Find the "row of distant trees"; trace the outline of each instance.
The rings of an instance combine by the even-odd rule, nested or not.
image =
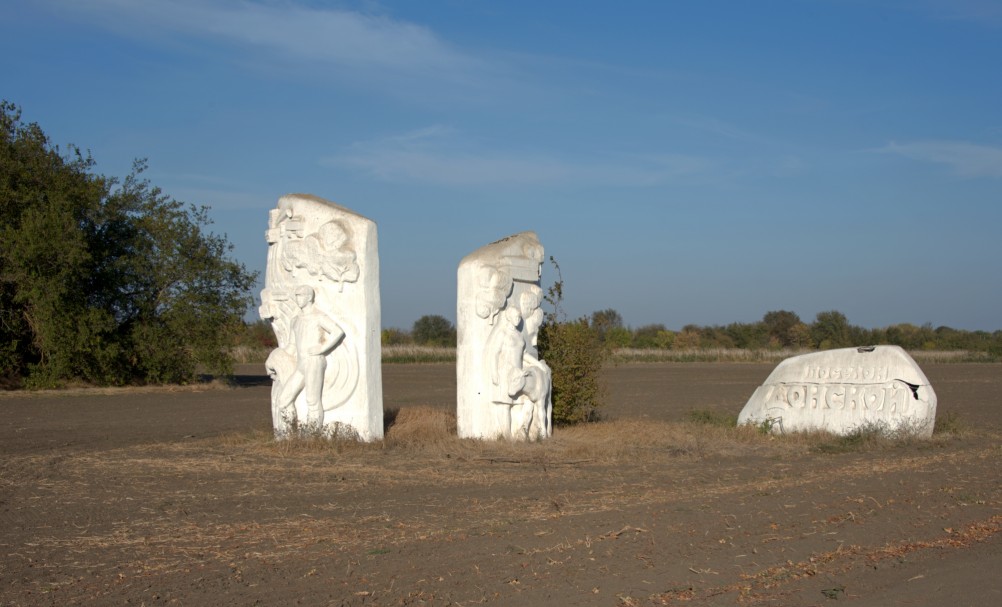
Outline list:
[[[396,328],[383,329],[381,336],[383,345],[416,345],[438,347],[455,347],[457,342],[457,334],[456,329],[452,322],[440,315],[425,315],[418,319],[409,331]],[[269,323],[265,321],[256,321],[247,325],[244,334],[238,344],[254,348],[261,347],[273,348],[278,344]]]
[[[897,324],[882,328],[864,328],[851,324],[843,313],[835,310],[818,313],[812,323],[805,323],[795,312],[784,310],[767,312],[760,321],[749,323],[736,322],[725,325],[701,326],[690,324],[677,331],[670,330],[661,324],[650,324],[634,329],[623,325],[622,318],[615,310],[609,309],[592,313],[591,323],[599,333],[602,341],[615,348],[623,347],[669,349],[706,349],[713,348],[768,349],[794,348],[807,349],[827,349],[865,345],[896,345],[909,350],[961,350],[1002,354],[1002,331],[991,332],[960,330],[945,326],[934,328],[929,323],[919,326],[908,323]]]
[[[583,319],[597,334],[599,341],[611,348],[664,349],[686,350],[691,349],[827,349],[865,345],[897,345],[909,350],[929,350],[987,352],[1002,355],[1002,331],[967,331],[944,326],[934,328],[929,323],[919,326],[906,322],[882,328],[864,328],[851,324],[843,313],[833,310],[818,313],[812,322],[806,323],[795,312],[784,310],[768,311],[760,321],[748,323],[735,322],[725,325],[700,326],[691,323],[678,330],[669,329],[663,324],[648,324],[635,328],[625,325],[621,314],[612,308],[595,312]],[[426,315],[417,320],[410,331],[396,328],[383,329],[382,335],[383,345],[411,344],[437,346],[455,346],[457,330],[449,320],[439,315]]]

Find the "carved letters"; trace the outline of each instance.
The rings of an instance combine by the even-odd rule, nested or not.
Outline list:
[[[780,404],[792,409],[810,409],[863,410],[878,412],[890,412],[907,413],[913,393],[908,385],[900,382],[893,382],[882,385],[827,384],[817,384],[789,385],[783,384],[767,386],[764,397],[767,403]]]
[[[794,357],[783,361],[754,393],[739,415],[739,424],[767,422],[774,428],[784,431],[819,429],[844,434],[866,425],[875,425],[889,431],[903,429],[921,436],[931,436],[935,420],[936,396],[925,376],[908,354],[896,346],[878,346],[871,348],[853,348],[820,352]]]

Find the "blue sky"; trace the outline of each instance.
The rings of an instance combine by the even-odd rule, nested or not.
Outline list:
[[[667,1],[607,3],[452,0],[422,2],[7,0],[0,23],[0,97],[22,106],[24,120],[38,122],[57,145],[72,143],[92,152],[100,174],[124,176],[137,156],[149,159],[148,178],[178,200],[211,206],[215,230],[230,237],[236,258],[264,274],[266,215],[283,193],[304,192],[328,198],[375,220],[379,227],[384,327],[407,328],[424,313],[455,318],[455,268],[465,254],[514,231],[533,230],[562,267],[568,314],[575,316],[615,307],[631,327],[660,322],[671,328],[756,321],[769,310],[793,310],[809,323],[819,311],[839,309],[857,326],[880,327],[900,322],[992,331],[1002,329],[1002,6],[999,0],[883,0]],[[547,266],[544,287],[556,276]]]

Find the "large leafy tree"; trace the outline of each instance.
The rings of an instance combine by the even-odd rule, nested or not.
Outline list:
[[[449,320],[439,315],[424,315],[414,323],[411,334],[415,343],[420,345],[443,346],[456,346],[456,329]]]
[[[798,315],[792,311],[782,310],[768,311],[764,316],[762,321],[767,331],[769,339],[774,341],[784,347],[799,345],[797,342],[800,337],[798,336],[799,327],[802,323]]]
[[[232,246],[223,237],[207,231],[207,210],[175,201],[142,177],[146,163],[137,161],[131,174],[121,181],[93,173],[94,160],[72,145],[64,155],[35,123],[23,124],[19,107],[0,101],[0,377],[25,377],[30,385],[57,385],[71,378],[104,384],[191,381],[199,365],[212,373],[229,370],[228,344],[242,328],[242,316],[250,302],[255,275],[229,257]]]
[[[852,346],[851,328],[844,314],[836,310],[818,312],[814,323],[810,326],[810,333],[815,345],[821,350],[846,347]]]

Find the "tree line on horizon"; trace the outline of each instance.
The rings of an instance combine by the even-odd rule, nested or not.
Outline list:
[[[595,331],[600,342],[611,348],[657,349],[662,350],[729,349],[768,350],[791,349],[814,349],[821,350],[868,345],[896,345],[908,350],[984,352],[1002,356],[1002,331],[971,331],[942,326],[934,328],[929,323],[919,326],[909,323],[900,323],[881,328],[865,328],[851,324],[843,313],[836,310],[819,312],[812,323],[806,323],[794,312],[786,310],[769,311],[758,322],[702,326],[690,323],[679,330],[673,330],[660,323],[648,324],[634,328],[626,325],[618,311],[612,308],[594,312],[583,320]],[[416,321],[410,331],[397,328],[387,328],[382,331],[382,345],[456,346],[456,330],[452,323],[442,315],[425,315]]]

